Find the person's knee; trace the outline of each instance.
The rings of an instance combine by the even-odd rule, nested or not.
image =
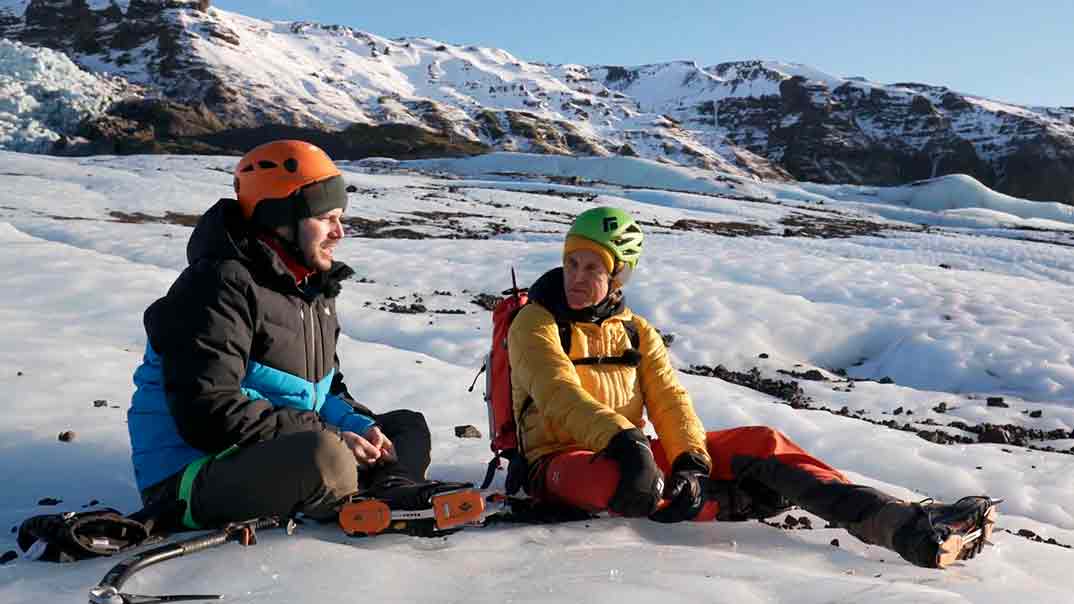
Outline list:
[[[771,451],[771,454],[782,456],[807,454],[797,443],[784,433],[774,428],[767,426],[759,426],[754,428],[756,431],[755,439],[759,442],[765,443],[765,447]]]
[[[593,453],[586,451],[574,451],[556,456],[548,463],[538,484],[538,498],[589,511],[606,510],[617,489],[620,473],[618,463],[604,457],[595,457]]]
[[[320,481],[328,491],[337,494],[342,497],[358,490],[357,465],[353,454],[337,433],[329,431],[310,432],[308,448],[310,461],[317,474]]]
[[[431,461],[432,437],[427,421],[422,413],[409,410],[397,410],[374,417],[382,430],[393,442],[398,460],[412,478],[419,480],[425,478]]]
[[[741,428],[745,436],[745,442],[750,443],[749,448],[753,449],[757,454],[773,454],[781,449],[781,444],[790,441],[783,433],[776,429],[768,426],[750,426]]]
[[[779,431],[769,426],[751,426],[743,429],[750,431],[752,437],[761,440],[774,440],[785,439],[784,435]]]
[[[403,409],[377,415],[375,419],[381,426],[383,431],[391,438],[393,434],[410,434],[421,437],[427,440],[431,440],[431,433],[425,416],[421,412]]]

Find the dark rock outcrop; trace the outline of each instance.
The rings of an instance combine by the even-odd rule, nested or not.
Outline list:
[[[987,186],[1018,197],[1074,204],[1074,127],[1074,108],[1023,108],[978,100],[942,87],[908,83],[881,86],[856,79],[823,81],[782,74],[757,61],[721,64],[706,71],[727,79],[711,86],[734,90],[747,86],[768,86],[771,91],[745,96],[733,94],[681,110],[677,115],[694,128],[706,126],[725,131],[729,141],[777,164],[799,180],[829,183],[894,185],[951,174],[969,174]],[[637,80],[629,78],[619,75],[616,82]],[[630,87],[618,86],[629,95]]]
[[[984,184],[1017,197],[1074,204],[1074,138],[1060,138],[1026,114],[1001,113],[997,116],[986,114],[961,96],[942,88],[912,85],[940,101],[934,104],[923,93],[899,100],[888,94],[867,94],[847,84],[829,92],[818,86],[804,92],[792,85],[781,87],[785,110],[782,119],[795,110],[802,116],[788,127],[773,129],[766,148],[744,146],[764,156],[782,153],[781,164],[800,180],[888,185],[951,174],[969,174]],[[994,118],[1002,122],[994,141],[982,141],[987,135],[966,125]]]
[[[54,153],[66,155],[155,153],[197,154],[239,154],[262,143],[282,138],[296,138],[310,141],[319,146],[336,159],[357,159],[373,156],[385,156],[403,159],[473,155],[489,151],[487,147],[462,139],[453,139],[419,127],[399,124],[372,125],[356,124],[340,131],[271,124],[253,127],[233,127],[205,104],[186,104],[156,99],[139,99],[117,103],[106,115],[84,122],[78,134],[90,142],[76,145],[65,142],[56,146]]]

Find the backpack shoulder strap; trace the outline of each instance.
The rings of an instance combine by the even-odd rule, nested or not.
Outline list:
[[[639,330],[634,320],[631,319],[623,322],[624,329],[626,330],[630,343],[635,350],[640,350],[640,335]]]
[[[608,364],[624,365],[636,367],[640,364],[641,358],[639,349],[640,345],[640,335],[634,320],[622,322],[632,347],[625,350],[619,356],[609,357],[598,356],[594,357],[587,357],[571,360],[575,366]],[[566,324],[566,337],[563,333],[564,326],[560,325],[561,333],[561,338],[569,352],[570,336],[570,326]]]
[[[570,322],[556,318],[556,322],[560,338],[564,353],[569,357],[571,346],[571,326]]]
[[[564,353],[569,356],[571,347],[571,327],[570,322],[557,318],[556,321],[559,334]],[[635,321],[633,319],[622,322],[625,329],[632,347],[636,350],[640,350],[640,333]]]

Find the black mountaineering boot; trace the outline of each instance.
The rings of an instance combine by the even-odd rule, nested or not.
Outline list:
[[[380,483],[361,493],[361,497],[376,499],[385,503],[391,510],[423,510],[431,508],[433,496],[447,492],[473,488],[473,483],[430,481],[413,481],[409,479],[402,478]]]
[[[951,504],[942,504],[927,500],[913,504],[917,514],[895,532],[893,539],[894,550],[910,563],[927,568],[943,568],[957,561],[975,557],[989,541],[998,515],[997,506],[1001,501],[984,496],[967,496]]]
[[[401,473],[382,471],[373,476],[370,485],[341,506],[338,523],[349,535],[370,535],[386,532],[402,533],[416,536],[433,537],[453,532],[466,524],[481,521],[485,506],[483,494],[470,483],[415,480]]]

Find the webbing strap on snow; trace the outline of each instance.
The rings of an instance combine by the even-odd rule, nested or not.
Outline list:
[[[186,505],[182,521],[187,528],[194,529],[202,528],[194,519],[192,513],[192,493],[194,481],[203,466],[211,460],[225,457],[239,450],[238,445],[234,445],[217,454],[205,456],[194,461],[187,465],[181,477],[178,494],[178,499]]]
[[[493,481],[496,470],[499,469],[499,462],[501,458],[501,454],[497,452],[492,460],[488,463],[485,476],[480,487],[483,490],[489,488]]]

